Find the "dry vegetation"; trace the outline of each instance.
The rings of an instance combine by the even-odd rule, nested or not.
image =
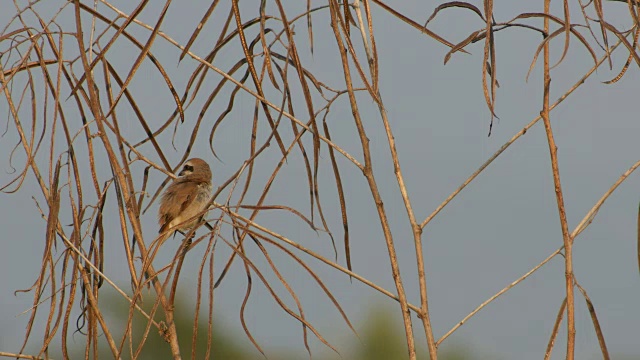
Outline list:
[[[249,280],[242,303],[248,302],[255,282],[267,288],[284,313],[300,322],[306,349],[310,336],[333,348],[305,315],[304,307],[271,254],[288,257],[317,284],[353,330],[348,314],[314,268],[319,264],[337,270],[395,300],[401,308],[409,357],[415,360],[417,343],[426,344],[432,360],[437,358],[438,346],[476,313],[558,255],[565,259],[566,297],[559,310],[546,353],[550,357],[557,336],[566,336],[566,359],[575,358],[575,301],[589,298],[573,277],[573,241],[591,222],[606,198],[640,165],[636,162],[601,198],[575,229],[568,228],[550,112],[600,67],[609,65],[611,52],[628,53],[628,61],[610,84],[620,79],[631,66],[640,65],[638,48],[640,5],[632,1],[606,4],[627,7],[633,27],[619,30],[605,16],[603,1],[564,0],[563,12],[551,13],[550,0],[532,1],[532,10],[509,19],[495,19],[493,0],[485,0],[481,7],[467,2],[447,2],[436,7],[427,22],[396,10],[392,2],[375,0],[304,2],[295,6],[281,0],[245,3],[213,1],[188,15],[188,21],[175,25],[164,20],[180,4],[176,2],[60,1],[16,1],[3,3],[3,11],[14,13],[0,34],[2,109],[9,114],[8,128],[20,137],[16,149],[9,155],[18,170],[13,178],[1,184],[3,192],[32,191],[23,185],[27,179],[38,187],[37,208],[48,226],[42,237],[39,275],[29,290],[34,299],[21,353],[26,351],[27,341],[39,344],[40,350],[28,356],[1,352],[5,357],[46,358],[50,349],[58,348],[67,359],[70,334],[78,327],[85,333],[86,358],[97,357],[98,342],[106,342],[115,357],[137,357],[146,340],[133,339],[130,325],[117,337],[104,318],[99,288],[112,287],[130,303],[129,319],[139,312],[149,319],[146,332],[159,331],[170,345],[173,358],[191,357],[179,351],[173,306],[186,252],[198,245],[197,308],[209,314],[208,319],[195,316],[192,321],[212,324],[215,289],[235,263],[241,264]],[[494,34],[519,29],[539,33],[541,40],[530,65],[542,68],[545,83],[540,115],[519,131],[425,219],[415,215],[379,86],[376,32],[383,31],[372,12],[386,12],[396,19],[392,26],[413,28],[435,46],[448,45],[445,61],[473,48],[476,60],[482,62],[482,82],[489,118],[493,119],[501,64],[495,49]],[[537,266],[482,304],[438,339],[431,328],[422,233],[438,213],[500,155],[540,120],[545,126],[564,245]],[[229,178],[218,178],[203,227],[188,234],[168,265],[157,261],[158,244],[153,231],[142,230],[141,217],[185,160],[196,155],[193,149],[203,143],[210,147],[209,160],[221,150],[213,140],[225,123],[244,115],[243,158]],[[400,270],[393,235],[374,171],[371,147],[360,107],[375,106],[386,135],[386,141],[415,245],[415,253],[420,303],[409,304]],[[351,267],[348,189],[340,172],[347,167],[357,168],[366,181],[381,226],[395,289],[384,289]],[[564,43],[563,62],[570,43],[585,48],[593,59],[593,68],[558,100],[550,98],[551,69],[549,43]],[[297,209],[269,196],[281,170],[291,156],[303,159],[304,166],[296,170],[308,183],[308,209]],[[267,211],[279,217],[280,229],[305,224],[325,235],[332,251],[318,252],[260,223],[256,218]],[[430,31],[430,20],[472,12],[486,24],[457,44],[446,40],[449,34]],[[333,65],[340,82],[324,80],[304,63],[319,36],[328,37],[338,49]],[[349,105],[353,117],[346,119],[357,128],[356,151],[346,151],[344,144],[332,141],[332,105],[338,100]],[[174,112],[163,119],[145,117],[157,92],[173,100]],[[111,280],[109,261],[126,265],[131,283]],[[319,192],[318,172],[332,172],[334,192]],[[156,88],[135,92],[130,85],[147,77],[161,80]],[[609,357],[594,308],[589,307],[604,359]],[[169,37],[175,26],[187,26],[193,32],[185,42]],[[170,75],[177,62],[193,71],[187,80]],[[104,257],[106,239],[121,250],[122,259]],[[140,305],[149,290],[157,301],[147,313]],[[43,338],[33,340],[34,323],[46,323]],[[256,349],[263,350],[246,326],[242,311],[239,320]],[[330,223],[326,213],[341,214],[342,222]],[[420,324],[426,337],[415,335],[412,321]],[[150,22],[140,20],[150,7],[155,11]],[[214,259],[225,264],[222,272],[214,273]],[[278,162],[265,161],[266,154],[277,154]],[[568,332],[560,334],[560,322],[566,321]],[[289,307],[283,297],[294,299],[296,307]],[[328,155],[328,161],[319,161],[321,151]],[[252,111],[237,112],[250,103]],[[104,226],[109,221],[120,228]]]

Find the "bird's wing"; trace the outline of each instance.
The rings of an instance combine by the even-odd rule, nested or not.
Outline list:
[[[163,196],[159,213],[160,233],[164,232],[175,218],[179,216],[189,205],[193,200],[193,195],[198,184],[193,182],[182,181],[173,183],[167,190]]]

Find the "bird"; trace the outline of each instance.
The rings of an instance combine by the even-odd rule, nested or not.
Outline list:
[[[178,176],[162,195],[158,212],[158,221],[160,226],[159,233],[161,234],[170,229],[172,234],[176,231],[186,231],[190,230],[199,223],[200,219],[196,216],[204,210],[210,199],[212,188],[212,172],[207,162],[199,158],[191,158],[185,162]]]

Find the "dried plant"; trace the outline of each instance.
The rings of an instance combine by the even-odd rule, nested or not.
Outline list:
[[[208,343],[210,348],[215,290],[235,264],[241,264],[248,280],[239,319],[254,347],[265,354],[246,325],[245,306],[252,295],[253,279],[257,279],[287,315],[300,322],[305,346],[310,353],[309,336],[338,351],[304,314],[304,305],[280,268],[278,259],[288,258],[318,286],[354,332],[346,310],[317,270],[317,264],[334,269],[399,302],[410,359],[416,359],[416,342],[426,344],[431,359],[437,359],[439,345],[476,313],[560,254],[565,259],[566,291],[546,353],[548,359],[565,313],[567,324],[567,359],[574,359],[576,287],[588,304],[604,358],[609,358],[595,310],[584,289],[575,281],[572,262],[574,240],[593,220],[604,201],[640,164],[636,162],[600,199],[572,232],[568,226],[550,113],[603,64],[612,66],[611,53],[623,51],[629,58],[611,84],[619,80],[634,62],[639,65],[638,44],[640,5],[630,0],[614,6],[627,6],[634,26],[624,31],[607,22],[602,0],[565,2],[561,15],[551,13],[549,0],[543,0],[543,12],[523,12],[508,20],[496,19],[493,0],[485,0],[482,7],[458,0],[438,5],[425,23],[379,0],[291,4],[279,0],[248,3],[212,1],[197,24],[193,12],[185,23],[168,23],[165,18],[181,4],[171,3],[96,1],[14,1],[13,15],[0,32],[1,85],[11,130],[20,138],[9,158],[20,165],[15,177],[2,185],[3,192],[29,191],[24,185],[28,178],[35,180],[42,194],[33,194],[46,225],[39,275],[29,290],[34,299],[20,354],[0,353],[5,356],[47,359],[50,349],[59,348],[64,358],[69,358],[69,334],[80,329],[85,335],[85,358],[98,357],[98,343],[106,343],[115,358],[139,356],[150,331],[159,331],[170,345],[173,358],[210,358],[214,354],[184,354],[178,345],[173,306],[185,255],[199,257],[193,343],[201,320],[209,323]],[[375,32],[380,31],[373,8],[398,20],[393,26],[410,26],[429,40],[448,46],[444,61],[482,47],[482,86],[490,119],[495,118],[500,61],[496,55],[496,34],[518,28],[542,35],[530,67],[541,66],[545,83],[541,113],[508,141],[424,220],[414,212],[379,84],[379,60]],[[422,232],[440,211],[497,158],[541,119],[546,130],[563,241],[561,248],[479,306],[438,339],[434,335],[430,319]],[[162,243],[141,225],[140,218],[174,176],[174,171],[206,142],[216,158],[222,150],[216,140],[225,125],[241,121],[243,131],[236,135],[245,150],[228,179],[216,178],[217,187],[199,228],[189,232],[169,263],[162,266],[156,256]],[[391,228],[374,169],[369,133],[360,107],[369,105],[378,110],[397,182],[413,236],[420,300],[415,306],[408,301]],[[368,280],[351,265],[348,188],[342,175],[347,167],[362,173],[378,216],[395,287],[392,291]],[[571,41],[585,48],[595,64],[580,80],[553,103],[550,94],[552,67],[570,60],[567,54]],[[291,159],[300,159],[305,166],[293,168],[307,182],[308,209],[298,209],[270,196],[272,188],[279,185],[281,169]],[[430,31],[429,22],[457,11],[473,12],[482,25],[457,44],[446,40],[449,34]],[[115,332],[105,320],[99,289],[110,286],[130,303],[129,324]],[[318,38],[328,39],[339,50],[332,67],[340,81],[322,78],[307,61]],[[302,224],[319,233],[327,245],[318,252],[296,238],[282,234],[281,229]],[[355,149],[332,139],[332,123],[346,120],[356,126]],[[47,324],[34,356],[23,355],[37,318]],[[171,98],[174,110],[166,119],[150,119],[147,114],[157,100]],[[108,270],[125,259],[131,285],[113,280]],[[143,339],[133,339],[131,323],[136,312],[148,319]],[[348,103],[352,118],[332,119],[332,106],[338,101]],[[335,191],[320,193],[319,172],[331,172]],[[565,45],[557,64],[550,63],[550,42],[559,40]],[[173,39],[169,34],[180,25],[195,29],[186,41]],[[174,77],[168,69],[178,62],[192,73],[188,79]],[[257,216],[268,213],[278,217],[279,227],[263,225]],[[426,338],[417,339],[411,321],[417,314]],[[152,311],[142,310],[147,288],[154,292]],[[122,259],[105,258],[105,247],[118,247]],[[214,259],[225,264],[221,273],[214,273]],[[341,222],[328,221],[327,213],[340,214]],[[150,88],[144,82],[153,78],[163,85]],[[199,319],[200,310],[207,309],[208,319]],[[289,307],[283,296],[293,300],[295,307]],[[252,103],[251,122],[245,110]],[[328,161],[321,160],[321,152],[328,153]],[[189,251],[198,245],[197,256]],[[541,2],[530,2],[532,10]]]

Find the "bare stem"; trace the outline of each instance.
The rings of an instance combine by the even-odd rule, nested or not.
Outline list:
[[[569,232],[562,190],[561,185],[556,146],[551,125],[549,111],[549,98],[551,78],[550,73],[549,52],[550,54],[549,43],[547,40],[544,45],[544,83],[543,106],[541,113],[545,128],[549,147],[554,182],[554,186],[562,232],[565,251],[565,277],[567,308],[567,349],[566,360],[574,360],[575,340],[574,289],[572,255],[572,238]],[[545,34],[549,34],[549,17],[544,17],[544,28]],[[544,7],[545,14],[550,14],[550,0],[545,0]]]

